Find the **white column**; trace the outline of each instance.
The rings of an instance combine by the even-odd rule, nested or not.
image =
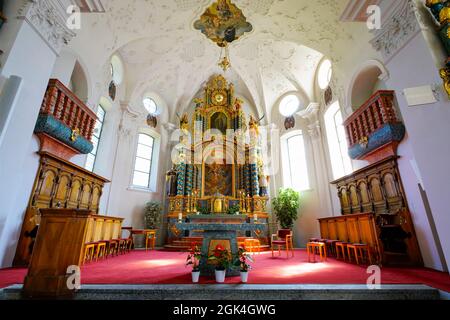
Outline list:
[[[55,60],[62,46],[70,40],[75,34],[65,28],[64,8],[50,1],[39,0],[37,1],[10,1],[6,3],[5,12],[9,19],[2,29],[0,36],[1,49],[5,52],[0,76],[7,78],[18,75],[22,80],[22,89],[9,107],[9,119],[2,131],[3,139],[0,145],[0,202],[3,206],[0,210],[0,267],[6,267],[11,265],[15,252],[18,239],[28,201],[38,165],[37,144],[33,137],[33,132],[40,107]]]

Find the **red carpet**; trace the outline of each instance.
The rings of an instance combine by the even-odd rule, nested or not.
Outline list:
[[[158,251],[135,251],[129,254],[94,263],[88,264],[82,267],[81,284],[186,284],[191,283],[190,269],[184,266],[187,253]],[[256,284],[365,284],[368,277],[365,267],[330,259],[323,263],[308,263],[305,250],[296,250],[294,258],[286,259],[285,254],[280,257],[272,258],[269,252],[256,255],[256,259],[249,277],[249,283]],[[381,276],[382,284],[424,284],[450,292],[450,277],[448,273],[444,273],[424,268],[401,268],[383,267]],[[22,283],[28,269],[6,269],[0,270],[0,288],[15,284]],[[215,283],[213,278],[201,277],[200,282],[204,284]],[[240,277],[227,278],[226,283],[240,283]]]

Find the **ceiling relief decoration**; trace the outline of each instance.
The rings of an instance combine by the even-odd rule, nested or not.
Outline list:
[[[253,27],[247,20],[240,9],[229,0],[219,0],[211,5],[194,24],[194,28],[201,31],[206,37],[221,47],[226,47],[230,43],[237,40],[247,32],[252,32]]]

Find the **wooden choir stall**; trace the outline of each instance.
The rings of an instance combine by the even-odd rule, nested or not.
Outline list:
[[[349,146],[349,154],[351,158],[369,161],[369,165],[331,183],[336,186],[341,208],[341,216],[319,219],[322,239],[338,240],[344,243],[368,245],[370,251],[378,263],[402,265],[423,265],[422,259],[398,166],[397,148],[405,133],[405,128],[397,117],[395,107],[395,93],[391,91],[378,91],[352,115],[344,122]]]

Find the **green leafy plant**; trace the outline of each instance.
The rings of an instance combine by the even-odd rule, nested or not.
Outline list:
[[[146,203],[144,211],[144,215],[145,225],[146,229],[157,229],[160,225],[162,210],[161,204],[159,202],[151,201]]]
[[[209,209],[206,207],[201,207],[197,210],[199,211],[201,215],[209,215],[210,213]]]
[[[220,270],[221,271],[226,270],[232,266],[232,260],[231,255],[228,250],[224,248],[219,244],[216,247],[208,258],[208,260],[213,262],[215,265],[216,270]]]
[[[186,266],[192,266],[192,272],[198,272],[199,270],[199,263],[202,257],[201,251],[198,246],[194,245],[193,245],[187,257],[186,262]]]
[[[234,215],[239,212],[240,208],[241,207],[237,204],[234,205],[229,207],[227,211],[227,214],[232,215]]]
[[[285,189],[279,189],[278,196],[273,199],[272,203],[273,209],[278,221],[283,229],[290,229],[293,227],[294,221],[296,221],[298,217],[298,211],[300,207],[300,194],[292,189],[289,188]]]
[[[253,262],[254,262],[253,258],[249,255],[244,246],[240,246],[238,250],[234,264],[235,267],[239,267],[241,272],[248,272],[252,268],[250,264],[248,263]]]

